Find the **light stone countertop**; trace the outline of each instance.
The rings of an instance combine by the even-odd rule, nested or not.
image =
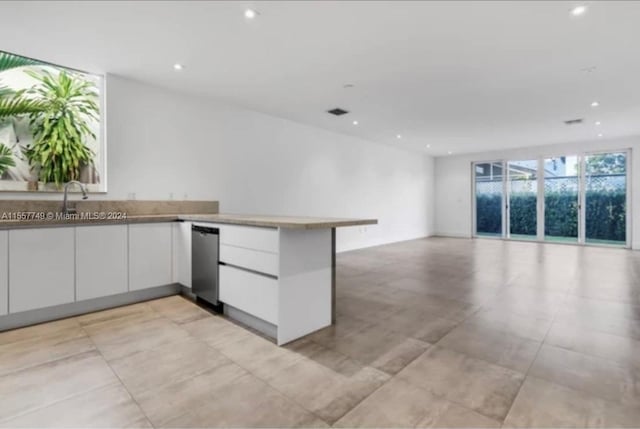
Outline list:
[[[90,225],[109,225],[143,223],[170,222],[179,221],[179,215],[162,214],[164,215],[138,215],[128,216],[123,219],[82,219],[78,218],[66,219],[36,219],[10,220],[0,219],[0,230],[28,228],[43,227],[87,226]]]
[[[210,214],[208,215],[183,215],[179,216],[180,220],[218,223],[242,225],[299,229],[319,229],[378,224],[377,219],[330,218],[314,217],[271,216],[263,215],[221,214]]]
[[[324,218],[254,215],[228,214],[160,214],[158,215],[138,215],[128,216],[124,219],[83,219],[79,218],[63,219],[36,219],[12,220],[0,219],[0,230],[39,227],[58,227],[62,226],[95,225],[124,224],[166,222],[183,221],[219,223],[240,225],[297,229],[319,229],[378,224],[377,219]]]

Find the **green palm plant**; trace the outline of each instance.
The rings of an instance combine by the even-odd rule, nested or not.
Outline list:
[[[39,100],[30,99],[23,96],[24,91],[19,91],[15,92],[5,87],[0,87],[0,119],[28,114],[32,114],[44,111],[46,106]]]
[[[0,71],[3,71],[15,68],[33,65],[42,65],[43,63],[39,61],[24,57],[16,55],[11,54],[0,50]]]
[[[97,138],[88,124],[93,120],[98,120],[99,111],[98,96],[95,85],[79,76],[63,70],[54,75],[47,71],[24,71],[41,83],[27,92],[31,99],[43,106],[43,110],[30,114],[30,121],[34,134],[34,140],[24,152],[27,159],[41,181],[48,183],[54,183],[58,186],[66,182],[79,179],[81,168],[87,165],[93,165],[94,154],[86,144],[87,137]]]
[[[45,106],[38,101],[23,97],[23,91],[14,91],[5,86],[0,85],[0,119],[22,115],[35,113],[43,111]],[[20,67],[39,65],[43,64],[38,61],[0,51],[0,72]]]
[[[11,167],[15,167],[15,161],[13,158],[13,153],[9,147],[2,143],[0,143],[0,177]]]

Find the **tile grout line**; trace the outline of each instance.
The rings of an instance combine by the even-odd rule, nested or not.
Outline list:
[[[347,415],[375,393],[386,385],[391,381],[396,378],[399,373],[413,362],[428,352],[435,343],[432,343],[409,336],[404,336],[408,339],[412,339],[429,344],[429,347],[412,359],[395,374],[390,374],[362,362],[357,359],[353,358],[313,340],[310,341],[326,349],[339,353],[356,362],[363,365],[363,367],[369,367],[377,370],[390,376],[389,378],[363,398],[338,418],[330,425],[332,426]],[[346,335],[345,338],[355,335],[371,327],[379,326],[377,323],[358,318],[359,317],[349,316],[349,317],[362,322],[370,326],[364,328],[358,329],[350,334]],[[452,329],[454,329],[463,322],[458,322]],[[439,396],[425,390],[427,389],[421,389],[435,396]],[[447,318],[454,323],[455,321]],[[398,312],[402,310],[399,308]],[[470,314],[476,314],[474,312]],[[443,397],[442,399],[447,399]]]
[[[452,319],[447,319],[457,323],[449,330],[449,331],[434,343],[429,343],[430,347],[406,365],[397,373],[388,380],[383,383],[383,385],[376,389],[371,394],[378,390],[388,383],[388,382],[397,377],[399,373],[417,359],[430,351],[435,346],[439,343],[451,332],[480,312],[486,307],[489,300],[486,300],[483,304],[479,305],[477,309],[465,316],[462,320],[458,321]],[[497,421],[494,417],[488,416],[478,411],[469,408],[465,405],[449,399],[444,396],[436,394],[419,386],[416,386],[412,384],[412,386],[419,388],[436,397],[438,397],[462,407],[466,409],[477,413],[490,419]],[[485,360],[477,357],[471,356],[466,353],[461,353],[473,359],[477,359],[489,364],[510,370],[510,371],[519,372]],[[443,299],[448,299],[468,305],[470,304],[464,301],[448,298]],[[511,406],[501,423],[502,426],[508,415]],[[345,415],[347,414],[357,407],[364,399],[350,410]],[[507,286],[509,282],[508,281],[502,286]],[[432,295],[436,298],[442,298],[436,295]],[[526,374],[524,374],[523,383],[526,376]],[[424,294],[428,296],[433,294]],[[517,396],[517,393],[514,400],[514,403]],[[541,340],[539,348],[542,344]],[[438,316],[440,317],[447,318],[442,316]],[[369,394],[365,399],[369,397]],[[513,405],[513,401],[511,405]]]
[[[84,354],[89,354],[94,352],[98,353],[104,361],[104,358],[97,348],[94,342],[81,325],[76,320],[77,326],[71,328],[67,328],[67,330],[78,329],[83,333],[85,338],[90,341],[93,346],[93,350],[86,350],[74,353],[64,356],[48,360],[35,364],[14,370],[0,375],[1,378],[19,373],[23,371],[29,371],[42,366],[48,365],[78,356]],[[91,392],[109,385],[110,384],[103,384],[78,393],[78,392],[65,396],[43,406],[33,408],[9,417],[5,419],[0,419],[0,423],[7,422],[19,417],[47,408],[74,397]],[[58,320],[69,320],[74,319],[75,316],[72,316]],[[21,340],[16,342],[28,341],[30,340]],[[60,341],[64,343],[68,341]],[[15,343],[7,343],[11,345]],[[24,328],[16,328],[19,329],[26,329]]]
[[[0,425],[10,421],[23,416],[48,408],[64,401],[75,397],[81,395],[89,393],[109,385],[108,383],[103,385],[97,386],[81,392],[77,392],[63,397],[55,400],[54,401],[43,406],[35,407],[11,416],[7,418],[0,419]],[[60,358],[27,368],[25,369],[29,370],[37,366],[38,366],[66,359],[64,358]],[[69,357],[78,356],[78,355],[91,353],[93,351],[86,351],[67,356]],[[9,373],[2,376],[0,378],[4,377],[5,375],[16,374],[15,373]],[[20,372],[20,370],[15,372]]]
[[[278,389],[266,380],[256,374],[250,370],[240,363],[233,359],[222,351],[206,341],[200,340],[209,347],[219,353],[223,356],[228,359],[233,363],[241,368],[249,374],[259,380],[265,384],[270,388],[277,392],[285,398],[301,407],[303,409],[321,421],[328,424],[324,419],[320,418],[316,413],[310,410],[296,400],[290,397],[283,392]],[[288,368],[298,363],[300,361],[296,361],[282,369],[283,370]],[[230,342],[234,343],[242,341],[244,339],[238,339],[240,340]]]
[[[535,355],[524,374],[524,377],[512,402],[502,423],[501,428],[503,427],[513,408],[519,396],[530,371],[538,357],[542,348],[545,343],[545,341],[554,325],[558,314],[561,310],[559,308],[555,313],[544,336],[541,340]],[[563,302],[564,302],[569,294],[568,290],[564,295]]]
[[[428,349],[428,348],[414,358],[395,374],[389,374],[384,371],[374,367],[368,365],[356,359],[342,353],[338,351],[325,346],[325,345],[318,343],[313,340],[309,340],[313,343],[319,345],[325,349],[333,351],[342,355],[365,367],[371,368],[386,374],[390,377],[386,380],[379,386],[374,389],[355,404],[343,414],[334,421],[331,425],[333,428],[336,423],[347,415],[375,393],[386,385],[397,376],[398,373],[412,362],[425,353]],[[356,332],[360,332],[362,330],[357,330]],[[431,344],[428,343],[430,348]],[[363,328],[363,330],[368,328]]]
[[[356,359],[350,357],[314,341],[310,340],[312,342],[328,350],[334,351],[362,365],[362,367],[369,367],[390,376],[390,377],[355,404],[343,414],[330,424],[311,410],[291,397],[274,386],[267,380],[259,376],[226,354],[221,350],[210,344],[205,341],[202,341],[214,350],[224,356],[232,362],[240,367],[247,372],[261,381],[284,397],[293,402],[323,422],[329,424],[331,427],[342,418],[394,378],[398,374],[392,375],[383,371],[365,364]],[[302,358],[289,365],[282,369],[283,370],[295,365],[305,359],[324,367],[312,359],[301,354]],[[405,367],[427,351],[428,349],[406,364]],[[242,339],[235,341],[232,343],[242,341]],[[359,332],[367,328],[356,331]],[[337,373],[342,376],[344,375]]]
[[[550,347],[560,349],[592,359],[606,362],[608,365],[612,365],[618,367],[624,367],[623,363],[600,356],[589,354],[582,351],[575,350],[563,345],[549,344]],[[539,375],[537,378],[546,382],[556,384],[565,388],[589,395],[600,400],[610,402],[613,400],[598,393],[592,392],[554,380],[550,380]],[[545,343],[549,333],[558,319],[559,310],[554,316],[554,318],[541,343],[540,350]],[[585,328],[591,331],[608,335],[629,339],[629,337],[606,332],[601,332],[595,329]],[[568,289],[565,299],[577,296],[571,293],[571,289]],[[624,407],[628,407],[628,405],[620,404]],[[529,369],[533,366],[534,360],[530,366]],[[571,324],[571,322],[565,322],[565,324]]]
[[[148,388],[139,393],[145,393],[155,388],[160,388],[175,384],[181,383],[195,378],[205,373],[218,368],[216,367],[208,367],[208,368],[198,371],[188,377],[172,381],[172,382]],[[192,333],[182,328],[185,332],[188,338],[185,341],[191,340],[210,348],[223,356],[233,363],[239,366],[236,362],[229,358],[214,347],[203,340],[192,335]],[[184,324],[206,319],[207,317],[200,317],[180,323],[151,308],[154,312],[158,314],[159,318],[163,318],[179,327]],[[147,419],[155,429],[155,426],[144,410],[140,405],[133,394],[125,386],[124,387],[141,410]],[[173,419],[188,414],[189,410],[171,418]],[[167,345],[163,345],[156,348],[147,349],[142,351],[152,351]],[[244,375],[241,375],[231,380],[234,381],[242,377]],[[219,317],[210,312],[209,317]]]
[[[331,426],[347,415],[367,399],[394,379],[406,380],[398,376],[398,374],[416,360],[427,353],[449,333],[465,322],[467,320],[479,312],[483,308],[482,304],[479,308],[472,312],[460,321],[459,322],[451,319],[446,319],[456,323],[449,331],[434,343],[432,343],[409,336],[405,338],[421,341],[430,345],[429,347],[410,361],[401,369],[396,374],[387,374],[391,376],[379,386],[357,403],[350,409],[337,419]],[[475,410],[469,408],[465,405],[450,400],[444,396],[430,391],[420,386],[416,386],[409,382],[413,386],[433,396],[455,404],[470,411],[475,412],[490,419],[495,420],[493,417],[487,416]],[[358,320],[362,320],[364,322],[371,323],[355,317],[352,317]],[[355,332],[357,333],[367,328],[364,328]],[[420,422],[419,420],[414,427],[416,427]],[[371,326],[377,326],[374,322]],[[320,345],[328,349],[329,348],[321,344]],[[347,337],[354,334],[354,333],[347,335]],[[352,359],[360,363],[357,359]],[[311,341],[315,343],[312,339]]]
[[[248,374],[259,380],[285,398],[299,406],[304,410],[321,421],[327,423],[315,413],[296,401],[296,400],[290,397],[273,386],[266,380],[256,374],[226,354],[221,350],[207,341],[195,336],[190,332],[187,331],[188,335],[195,340],[200,342],[211,349],[223,356],[231,362],[241,368]],[[240,326],[225,318],[211,313],[211,317],[219,318],[228,323],[238,326]],[[235,341],[231,341],[230,344],[242,341],[244,339],[242,338]],[[296,364],[298,360],[292,364],[285,367],[285,369]],[[242,375],[234,379],[234,381],[243,376]],[[184,416],[187,412],[180,414]],[[245,328],[239,327],[243,329]]]
[[[397,376],[393,375],[386,380],[379,386],[373,390],[359,401],[352,407],[334,421],[334,422],[329,426],[334,427],[334,425],[356,408],[375,393],[381,389],[385,386],[392,380]]]
[[[50,407],[72,398],[89,393],[104,387],[109,386],[109,384],[104,384],[106,385],[101,385],[82,392],[76,393],[63,397],[45,405],[30,409],[0,420],[0,425],[10,421]]]
[[[27,366],[18,368],[5,373],[0,373],[0,378],[22,371],[28,370],[47,364],[53,363],[62,360],[70,358],[77,355],[89,352],[90,350],[86,351],[81,351],[73,353],[63,356],[47,360]],[[20,343],[24,342],[31,341],[29,338],[25,340],[19,340],[8,343],[2,344],[1,343],[0,347],[9,346],[13,346]],[[16,330],[29,328],[30,326],[20,328],[16,328]],[[74,340],[76,338],[65,341],[60,341],[62,343]],[[82,328],[79,324],[77,328]],[[11,330],[3,332],[9,332],[13,330]],[[52,323],[50,322],[43,322],[46,323]],[[36,324],[31,326],[37,326]],[[66,320],[64,319],[58,319],[61,320]]]
[[[535,356],[525,373],[520,372],[486,360],[478,357],[472,356],[466,353],[451,349],[444,346],[438,346],[445,349],[460,353],[472,359],[479,360],[493,366],[495,366],[519,373],[524,375],[522,382],[519,387],[518,392],[514,397],[514,399],[501,422],[501,427],[503,426],[515,401],[526,378],[528,372],[535,359]],[[423,353],[425,354],[440,343],[448,334],[462,325],[480,312],[486,307],[486,303],[483,303],[473,312],[468,315],[458,323]],[[496,421],[500,421],[491,416],[487,416],[479,411],[471,409],[466,405],[447,398],[447,397],[435,394],[423,388],[422,389],[436,396],[469,410]],[[543,343],[542,339],[536,352],[536,357]],[[551,328],[552,324],[551,324],[545,335],[545,339]],[[527,340],[530,339],[514,335],[520,338]],[[422,388],[419,386],[413,386],[415,387]]]
[[[120,384],[125,390],[129,395],[131,399],[136,405],[142,414],[153,428],[156,427],[152,421],[138,402],[134,396],[129,390],[125,384],[117,373],[113,368],[91,336],[85,331],[84,326],[80,325],[82,330],[89,339],[94,346],[96,351],[100,354],[100,356],[107,366],[117,379]],[[162,318],[164,318],[164,315],[157,314]],[[157,313],[154,309],[150,308],[153,312]]]

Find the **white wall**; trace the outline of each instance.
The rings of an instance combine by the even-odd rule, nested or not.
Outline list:
[[[632,223],[631,227],[632,247],[640,250],[640,182],[640,137],[618,139],[588,141],[579,143],[541,146],[504,151],[496,151],[465,155],[446,157],[440,157],[435,160],[436,190],[435,203],[436,234],[444,236],[465,237],[472,237],[472,174],[471,163],[475,161],[535,159],[542,156],[554,156],[569,155],[587,151],[627,149],[632,147],[631,162],[631,203]]]
[[[379,226],[338,229],[338,251],[432,235],[433,230],[434,160],[428,156],[339,134],[201,98],[186,96],[118,77],[107,76],[107,165],[108,193],[91,198],[128,199],[134,194],[136,199],[214,199],[220,201],[221,212],[264,214],[379,218]],[[2,194],[0,198],[60,198],[33,194]]]

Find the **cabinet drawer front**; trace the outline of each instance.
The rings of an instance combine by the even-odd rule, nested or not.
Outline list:
[[[278,303],[278,280],[232,267],[220,265],[220,301],[230,305],[245,312],[275,325],[277,325]]]
[[[244,268],[268,274],[278,276],[278,255],[273,253],[222,244],[220,246],[220,261],[233,265]]]
[[[279,234],[277,229],[244,226],[228,225],[220,225],[220,243],[239,247],[275,253],[279,253]]]

